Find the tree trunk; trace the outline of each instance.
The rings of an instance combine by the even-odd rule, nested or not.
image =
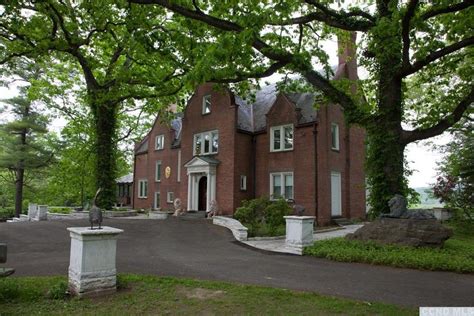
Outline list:
[[[15,217],[19,218],[22,211],[23,192],[24,176],[24,169],[22,168],[18,168],[15,173],[16,174],[15,185]]]
[[[101,188],[102,192],[99,195],[97,203],[98,206],[104,209],[111,209],[115,202],[115,198],[116,185],[115,181],[116,169],[115,152],[116,112],[116,106],[108,104],[104,104],[98,103],[93,108],[93,112],[95,120],[96,148],[97,159],[96,160],[96,180],[97,188]]]

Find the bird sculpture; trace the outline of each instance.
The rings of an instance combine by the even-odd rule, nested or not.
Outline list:
[[[97,229],[101,229],[101,225],[103,218],[101,209],[96,205],[96,201],[98,196],[102,190],[100,187],[97,191],[93,200],[93,204],[89,212],[89,219],[91,226],[91,230],[95,229],[94,228],[94,224],[95,224],[99,225]]]

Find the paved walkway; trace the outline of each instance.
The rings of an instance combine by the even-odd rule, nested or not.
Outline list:
[[[285,242],[285,237],[281,238],[260,238],[252,239],[242,242],[245,244],[252,247],[263,250],[281,253],[295,254],[300,255],[302,252],[292,247],[288,247]],[[333,238],[338,237],[343,237],[350,233],[354,232],[358,229],[364,225],[357,224],[359,225],[348,225],[341,229],[333,230],[325,232],[317,232],[312,235],[315,241]]]
[[[474,275],[464,275],[452,273],[420,271],[352,263],[340,263],[312,257],[298,256],[272,253],[255,250],[235,241],[229,230],[212,224],[206,220],[191,220],[184,218],[169,218],[165,220],[142,220],[106,219],[104,225],[125,229],[118,241],[117,268],[120,273],[139,273],[226,281],[308,291],[366,301],[376,301],[411,306],[474,306]],[[88,226],[87,220],[70,220],[65,221],[6,223],[0,223],[0,241],[8,243],[8,266],[16,269],[15,276],[36,275],[67,275],[69,260],[70,238],[65,228],[75,226]]]

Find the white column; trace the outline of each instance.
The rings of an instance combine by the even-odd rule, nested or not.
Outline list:
[[[216,175],[214,174],[209,175],[211,176],[211,200],[216,200]]]
[[[189,173],[188,176],[188,188],[187,205],[187,211],[192,210],[192,182],[193,178],[191,173]]]
[[[211,192],[211,176],[210,172],[207,172],[206,175],[207,179],[206,198],[206,211],[209,212],[210,210],[210,205],[212,197]]]
[[[87,227],[73,227],[67,228],[70,233],[71,243],[69,273],[69,291],[74,294],[80,296],[87,296],[110,293],[116,291],[116,243],[118,235],[123,232],[123,230],[105,226],[100,229],[96,229],[92,230]]]
[[[302,253],[303,248],[312,244],[314,240],[313,237],[313,226],[315,218],[314,216],[284,216],[286,223],[286,245],[295,249]]]

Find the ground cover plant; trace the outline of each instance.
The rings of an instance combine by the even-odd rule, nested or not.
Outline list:
[[[70,207],[49,207],[48,210],[49,213],[67,214],[73,213],[72,212],[72,208]]]
[[[249,237],[260,236],[279,236],[285,234],[285,221],[284,216],[291,214],[291,209],[286,201],[281,198],[275,201],[273,201],[266,197],[262,197],[250,200],[244,200],[241,207],[237,208],[234,217],[242,223],[248,230]]]
[[[447,240],[442,249],[420,248],[405,247],[392,245],[381,245],[371,242],[366,243],[358,241],[352,241],[342,238],[338,238],[316,242],[312,246],[305,248],[304,254],[344,262],[358,262],[407,268],[411,268],[425,270],[432,270],[451,271],[461,273],[474,273],[474,225],[467,226],[458,224],[450,224],[454,231],[454,236]]]
[[[296,315],[416,315],[416,310],[386,304],[362,302],[319,295],[311,293],[220,282],[137,275],[121,275],[118,279],[119,290],[116,294],[101,298],[85,299],[68,298],[63,295],[66,285],[66,277],[32,277],[8,278],[0,280],[0,315],[27,315],[33,313],[40,315],[73,315],[77,314],[116,315],[176,314],[187,315]]]

